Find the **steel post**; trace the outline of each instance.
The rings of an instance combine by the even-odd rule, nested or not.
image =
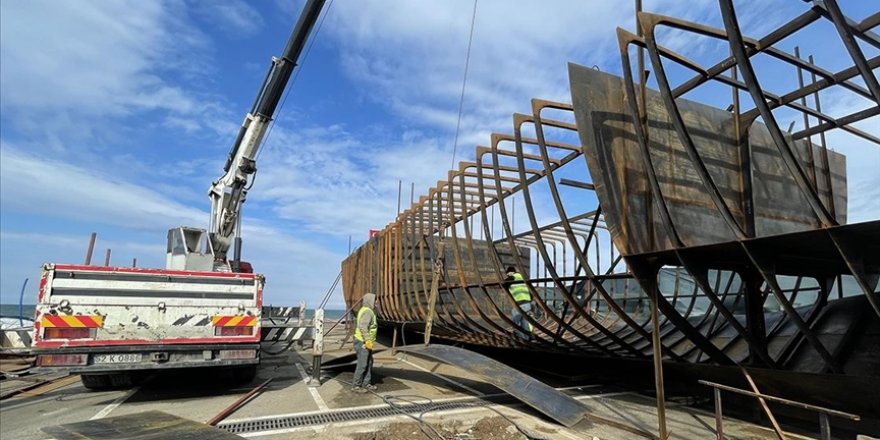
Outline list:
[[[312,366],[311,377],[307,384],[309,386],[316,387],[321,385],[321,368],[323,351],[324,321],[324,309],[317,309],[316,308],[313,321],[314,331]]]
[[[825,413],[819,413],[820,429],[820,436],[822,440],[832,440],[831,433],[830,424],[828,415]]]
[[[91,234],[84,263],[86,265],[91,265],[91,261],[95,245],[97,233],[93,232]]]
[[[723,419],[722,415],[723,413],[722,407],[721,392],[719,388],[714,388],[715,421],[716,423],[716,440],[724,440],[723,429]]]

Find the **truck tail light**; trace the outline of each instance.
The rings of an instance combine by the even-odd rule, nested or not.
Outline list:
[[[42,366],[59,366],[82,365],[86,365],[88,358],[88,354],[53,354],[49,355],[39,355],[37,361],[37,365]]]
[[[51,327],[49,328],[45,328],[43,336],[44,339],[81,339],[94,338],[96,335],[96,328],[73,327]]]
[[[249,336],[253,335],[254,327],[246,326],[236,326],[234,327],[215,327],[215,336]]]

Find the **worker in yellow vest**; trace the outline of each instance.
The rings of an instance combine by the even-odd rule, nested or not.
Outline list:
[[[520,312],[520,308],[523,313],[530,313],[532,308],[532,300],[530,290],[524,281],[524,277],[518,272],[514,266],[508,266],[506,270],[507,276],[505,283],[510,294],[519,307],[513,307],[511,313],[511,319],[517,327],[514,332],[518,337],[524,340],[528,340],[531,338],[532,326],[523,316]]]
[[[357,357],[356,368],[353,380],[353,391],[360,393],[375,390],[377,387],[371,383],[371,372],[373,361],[372,350],[376,340],[378,324],[374,310],[375,300],[375,294],[371,293],[366,293],[362,299],[362,305],[357,314],[354,338],[354,345]]]

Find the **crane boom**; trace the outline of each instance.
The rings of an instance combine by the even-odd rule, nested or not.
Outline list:
[[[248,185],[250,177],[256,172],[256,156],[262,144],[264,135],[311,31],[324,5],[324,0],[309,0],[305,6],[280,58],[273,57],[272,62],[251,109],[246,115],[224,166],[224,174],[213,183],[209,191],[211,202],[211,217],[209,235],[216,262],[227,264],[227,252],[235,241],[235,253],[234,264],[239,264],[241,241],[240,235],[241,209],[249,189]]]

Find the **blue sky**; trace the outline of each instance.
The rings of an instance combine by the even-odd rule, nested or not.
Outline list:
[[[25,302],[33,302],[40,265],[45,262],[82,262],[90,232],[99,233],[95,261],[102,261],[104,249],[111,248],[115,265],[163,266],[166,230],[178,225],[208,226],[208,187],[221,173],[227,152],[273,55],[279,55],[302,7],[302,1],[84,1],[68,2],[5,0],[0,4],[0,283],[0,303],[15,303],[23,280],[31,278]],[[366,241],[368,230],[381,228],[396,216],[398,181],[403,181],[405,207],[414,182],[416,198],[445,176],[452,162],[453,140],[473,2],[465,1],[337,1],[332,4],[297,75],[258,161],[258,176],[244,209],[244,257],[267,277],[266,301],[278,304],[317,303],[335,279],[351,238],[355,247]],[[527,111],[532,96],[568,101],[567,61],[620,72],[614,27],[633,28],[632,2],[518,2],[483,0],[478,5],[469,75],[456,160],[472,160],[475,144],[486,144],[491,131],[509,132],[511,113]],[[880,148],[837,133],[828,140],[848,157],[851,222],[880,218],[876,202],[880,197]],[[737,2],[745,34],[756,36],[806,10],[802,2],[778,0],[763,2]],[[784,49],[809,45],[818,62],[832,69],[850,63],[832,27],[822,24],[785,40]],[[717,1],[644,0],[644,9],[720,26]],[[666,32],[660,42],[699,61],[717,60],[727,50],[722,44]],[[835,116],[870,104],[832,90],[823,96],[823,109]],[[794,75],[767,62],[758,66],[766,87],[784,90],[795,82]],[[859,20],[876,11],[872,1],[840,1],[845,14]],[[692,97],[726,108],[728,98],[705,92]],[[877,117],[858,126],[879,135]],[[336,294],[330,306],[342,305],[341,295]]]

